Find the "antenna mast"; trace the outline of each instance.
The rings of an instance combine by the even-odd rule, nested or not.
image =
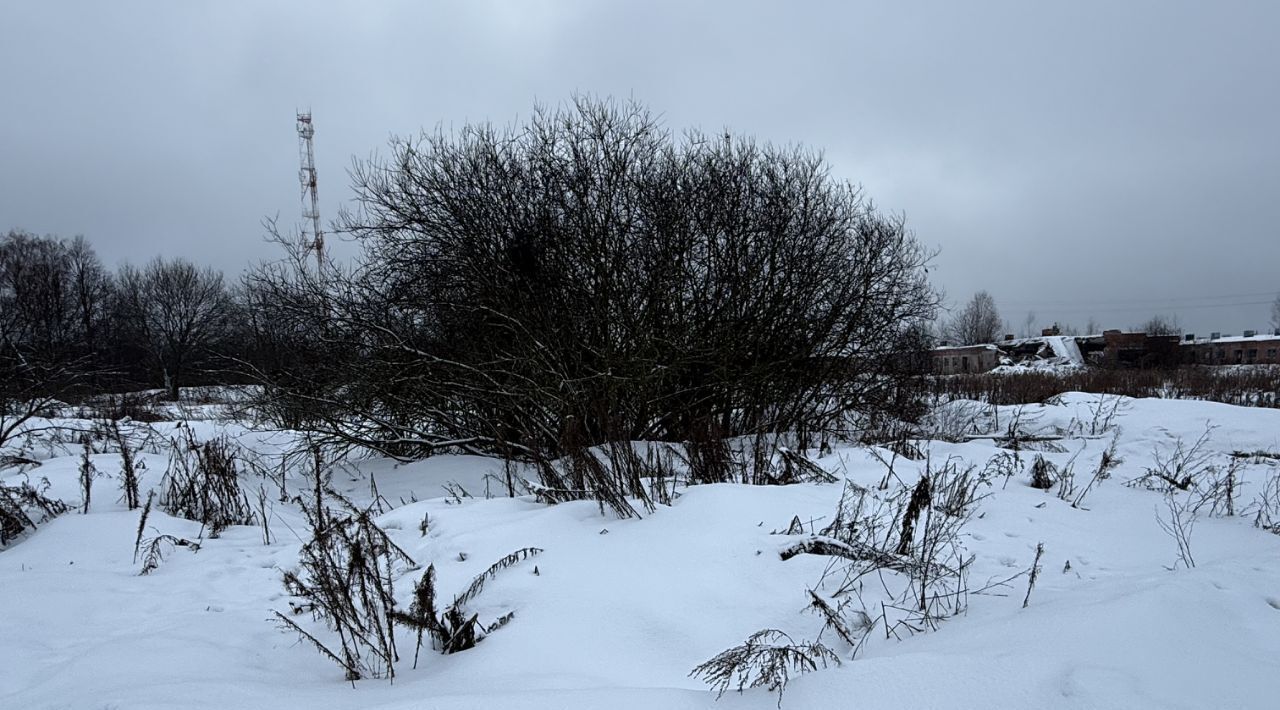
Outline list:
[[[318,206],[317,177],[314,158],[313,137],[315,132],[310,111],[297,113],[297,130],[299,138],[300,169],[299,176],[301,191],[303,226],[302,224],[302,239],[304,248],[315,252],[317,272],[317,276],[323,279],[324,271],[324,241]],[[311,231],[308,235],[308,225]]]

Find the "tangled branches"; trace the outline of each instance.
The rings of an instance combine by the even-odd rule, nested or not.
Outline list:
[[[342,512],[336,516],[317,499],[315,510],[305,509],[313,534],[301,551],[301,573],[285,572],[283,579],[286,591],[303,602],[292,605],[295,613],[309,611],[337,636],[337,645],[333,649],[292,619],[277,611],[275,615],[282,627],[295,632],[344,669],[347,680],[352,681],[369,676],[394,678],[394,664],[398,660],[392,615],[395,605],[393,580],[398,568],[415,566],[413,560],[374,523],[369,509],[359,509],[334,493]]]

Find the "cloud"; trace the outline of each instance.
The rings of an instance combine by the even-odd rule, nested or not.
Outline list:
[[[799,142],[825,150],[835,174],[861,184],[882,209],[903,213],[922,239],[941,248],[935,275],[958,302],[985,287],[1016,323],[1031,309],[1043,319],[1083,323],[1092,308],[1108,326],[1137,324],[1161,298],[1181,297],[1183,322],[1199,330],[1236,331],[1265,324],[1266,306],[1213,307],[1213,296],[1278,288],[1280,201],[1280,95],[1273,87],[1280,65],[1272,40],[1280,7],[1266,2],[995,3],[515,2],[258,3],[9,3],[0,10],[0,72],[6,107],[0,114],[0,228],[87,235],[108,261],[143,261],[156,253],[187,256],[231,271],[268,254],[259,221],[277,212],[286,225],[299,219],[294,109],[314,110],[322,211],[331,216],[349,196],[345,171],[351,160],[384,146],[389,135],[487,120],[503,124],[528,115],[535,101],[560,102],[575,92],[638,98],[663,114],[671,128],[729,129],[775,142]],[[1099,302],[1130,307],[1103,318]]]

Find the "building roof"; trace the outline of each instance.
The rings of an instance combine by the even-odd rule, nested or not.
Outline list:
[[[993,350],[1000,350],[995,344],[976,344],[974,345],[949,345],[939,346],[932,348],[932,351],[954,351],[978,349]]]
[[[1221,344],[1269,342],[1280,341],[1280,335],[1274,334],[1264,334],[1260,333],[1253,336],[1234,336],[1230,335],[1221,337],[1215,339],[1209,338],[1196,339],[1192,341],[1184,341],[1184,343],[1201,344]]]

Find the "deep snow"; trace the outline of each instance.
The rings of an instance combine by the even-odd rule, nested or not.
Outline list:
[[[272,610],[289,610],[280,572],[295,567],[305,522],[296,508],[275,501],[275,483],[252,478],[272,495],[271,545],[255,527],[231,528],[193,553],[175,548],[154,573],[141,577],[132,558],[138,513],[123,510],[114,479],[97,480],[90,513],[68,512],[0,554],[0,708],[710,708],[774,708],[778,697],[760,689],[716,698],[689,670],[759,629],[774,627],[806,640],[817,636],[822,621],[806,610],[808,588],[819,588],[828,559],[806,554],[782,562],[777,552],[790,540],[779,532],[797,515],[809,529],[826,525],[842,495],[839,483],[759,487],[726,484],[680,488],[677,501],[639,519],[618,520],[586,502],[547,506],[527,497],[507,499],[490,479],[502,466],[480,457],[443,456],[410,465],[362,459],[335,474],[334,485],[361,502],[370,500],[369,474],[394,507],[377,521],[423,567],[435,563],[442,595],[451,596],[498,557],[530,545],[546,551],[496,577],[475,608],[486,619],[514,609],[515,619],[471,650],[447,657],[425,650],[417,670],[404,661],[393,684],[376,679],[346,684],[338,667],[271,623]],[[1106,432],[1094,427],[1097,395],[1071,394],[1021,412],[1029,430],[1066,433],[1065,451],[1039,453],[1060,466],[1075,456],[1079,487],[1115,434],[1122,463],[1078,507],[1028,485],[1026,473],[993,483],[962,540],[973,557],[971,590],[1027,570],[1041,541],[1046,555],[1028,608],[1022,608],[1026,577],[970,598],[967,613],[946,621],[935,631],[886,640],[877,627],[853,661],[842,646],[843,665],[794,678],[782,698],[787,708],[1275,708],[1280,697],[1280,537],[1254,528],[1251,516],[1200,517],[1191,536],[1197,567],[1175,565],[1178,550],[1156,521],[1166,513],[1161,493],[1126,486],[1179,438],[1190,444],[1211,424],[1210,447],[1222,463],[1230,451],[1280,451],[1280,411],[1176,400],[1124,400]],[[77,505],[79,456],[74,446],[37,453],[46,461],[25,475],[50,480],[50,493]],[[870,488],[884,477],[885,466],[866,448],[846,447],[816,460],[828,470]],[[235,421],[191,421],[202,439],[224,430],[254,450],[273,455],[291,445],[291,435],[251,432]],[[933,464],[952,459],[981,466],[1002,451],[990,440],[923,442]],[[1280,467],[1264,457],[1245,464],[1237,505],[1245,509]],[[194,539],[200,526],[153,511],[148,525],[156,531]],[[169,457],[162,451],[144,454],[143,486],[157,485]],[[897,476],[913,484],[926,462],[897,461]],[[120,457],[110,452],[92,457],[99,471],[115,475]],[[397,593],[406,601],[420,569],[397,581]],[[474,497],[455,498],[441,487],[454,480]],[[989,408],[968,404],[979,426],[991,418]],[[401,657],[412,658],[412,639],[401,636]],[[6,483],[22,477],[12,469],[0,473]],[[425,515],[431,523],[425,538],[418,529]],[[1015,408],[1000,408],[1002,427]],[[153,425],[168,437],[175,424]]]

